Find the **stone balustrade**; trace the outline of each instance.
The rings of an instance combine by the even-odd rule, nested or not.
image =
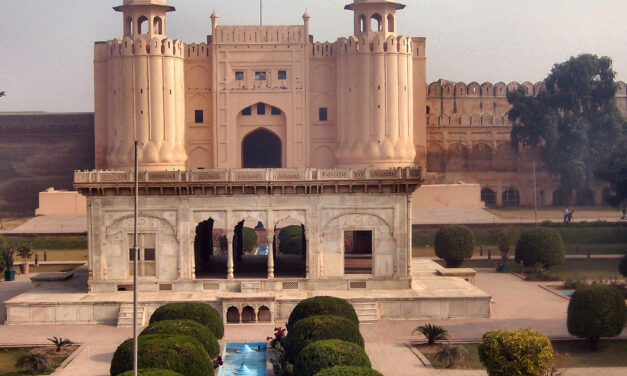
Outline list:
[[[317,169],[313,168],[293,169],[216,169],[181,171],[140,171],[139,176],[139,182],[144,183],[225,183],[258,182],[299,182],[334,181],[405,180],[423,181],[423,170],[420,166],[413,168],[379,169]],[[74,184],[89,184],[134,183],[134,175],[132,171],[105,170],[97,170],[93,171],[74,171]]]

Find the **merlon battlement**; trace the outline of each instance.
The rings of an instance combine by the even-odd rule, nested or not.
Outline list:
[[[109,57],[124,56],[134,56],[151,55],[179,57],[183,57],[183,53],[185,45],[182,41],[165,38],[155,37],[149,40],[142,35],[138,35],[133,38],[127,37],[122,40],[116,39],[111,40],[104,43],[100,42],[95,44],[95,60],[102,60]]]
[[[480,84],[474,81],[468,84],[461,82],[455,82],[441,79],[428,85],[428,97],[505,97],[508,92],[514,91],[523,86],[528,95],[538,95],[544,89],[544,85],[543,81],[536,82],[535,84],[528,81],[523,82],[522,84],[515,81],[506,84],[503,82],[498,82],[494,84],[487,82]],[[622,81],[617,81],[617,89],[616,96],[621,97],[626,95],[626,84]]]
[[[215,35],[212,36],[212,43],[217,44],[303,44],[307,42],[307,37],[304,26],[296,25],[286,25],[284,26],[216,26]]]

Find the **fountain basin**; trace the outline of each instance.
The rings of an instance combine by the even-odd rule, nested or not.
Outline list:
[[[223,365],[219,367],[218,376],[267,376],[267,344],[264,342],[227,342],[222,353]]]

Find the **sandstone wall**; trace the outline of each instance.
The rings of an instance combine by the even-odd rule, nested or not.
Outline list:
[[[0,176],[0,216],[19,214],[32,215],[38,204],[38,193],[53,185],[57,189],[72,189],[73,170],[94,169],[94,113],[75,113],[59,114],[37,113],[35,114],[0,114]]]

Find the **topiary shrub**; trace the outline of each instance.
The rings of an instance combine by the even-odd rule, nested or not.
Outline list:
[[[183,376],[182,374],[170,370],[158,369],[138,369],[138,373],[137,371],[138,376]],[[133,371],[131,370],[119,374],[119,376],[133,376]]]
[[[181,303],[168,303],[158,308],[153,314],[150,319],[150,324],[160,321],[169,320],[187,319],[198,322],[210,329],[217,339],[222,339],[224,332],[224,326],[220,314],[214,308],[207,304],[195,302],[183,302]]]
[[[141,335],[161,334],[174,335],[187,335],[193,337],[198,340],[210,356],[212,359],[218,356],[220,352],[220,346],[213,332],[207,327],[195,321],[189,320],[163,320],[151,324],[142,331]]]
[[[287,226],[280,231],[278,235],[279,243],[279,252],[286,254],[302,254],[302,230],[301,226],[295,225]]]
[[[515,259],[517,263],[521,262],[526,266],[532,266],[536,264],[541,264],[546,268],[563,263],[564,259],[565,250],[563,241],[559,233],[553,229],[544,227],[538,227],[529,229],[522,232],[516,246],[515,255]]]
[[[346,366],[337,366],[330,368],[326,368],[315,374],[315,376],[384,376],[379,372],[368,367]]]
[[[254,229],[253,229],[249,227],[243,227],[243,246],[245,251],[249,253],[255,250],[257,243],[257,234]]]
[[[485,333],[478,347],[480,359],[490,376],[536,376],[544,373],[550,367],[554,352],[550,341],[545,335],[532,329],[518,329],[516,330],[496,330]]]
[[[347,318],[359,326],[359,321],[356,313],[352,305],[347,300],[335,297],[327,296],[319,296],[311,298],[305,299],[298,303],[292,311],[286,325],[289,333],[292,329],[296,322],[307,317],[318,315],[332,315]]]
[[[364,348],[364,341],[357,325],[353,322],[343,317],[328,315],[315,315],[299,320],[288,334],[287,339],[287,350],[288,360],[293,363],[296,357],[304,347],[313,342],[321,340],[334,339],[338,339],[354,343]]]
[[[369,359],[363,348],[353,343],[335,339],[313,342],[304,348],[297,356],[294,364],[294,374],[301,376],[312,376],[324,369],[336,366],[357,366],[371,368],[371,364]]]
[[[627,252],[622,259],[619,265],[619,271],[622,276],[627,277]]]
[[[167,369],[175,371],[187,376],[205,376],[214,373],[212,360],[199,342],[193,337],[182,335],[143,335],[138,338],[138,368],[146,368]],[[111,362],[110,373],[114,376],[126,371],[133,369],[133,340],[129,339],[123,342],[116,350]]]
[[[581,287],[575,291],[570,300],[568,307],[567,325],[569,333],[575,336],[588,339],[591,349],[596,352],[598,342],[601,337],[613,337],[619,335],[622,331],[625,324],[626,311],[625,301],[619,290],[611,286],[605,285],[592,285]]]
[[[451,225],[440,228],[436,233],[434,243],[434,249],[437,257],[445,260],[447,267],[458,267],[464,260],[472,257],[474,251],[475,241],[473,233],[468,227],[460,225]]]

